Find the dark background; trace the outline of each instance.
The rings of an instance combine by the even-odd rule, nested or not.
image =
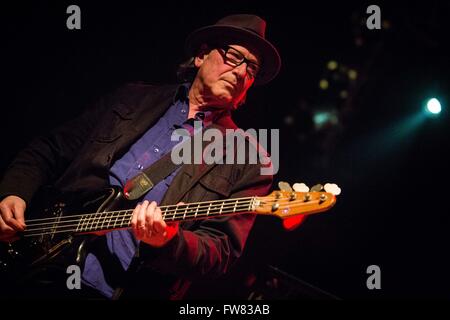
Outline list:
[[[318,183],[335,182],[343,189],[336,205],[331,211],[309,217],[294,231],[286,231],[278,220],[269,217],[259,218],[249,239],[247,251],[231,274],[220,280],[196,284],[187,296],[192,298],[253,297],[260,295],[264,298],[301,298],[330,297],[309,287],[305,282],[342,299],[449,298],[450,281],[448,255],[449,199],[447,183],[449,135],[448,96],[449,79],[448,18],[450,11],[449,2],[432,0],[413,3],[400,2],[390,3],[379,2],[383,23],[383,30],[368,30],[365,25],[367,2],[330,3],[319,1],[290,4],[274,1],[268,3],[219,1],[178,3],[169,1],[158,4],[143,2],[96,3],[78,2],[2,5],[2,76],[4,83],[2,96],[0,173],[29,140],[80,113],[83,108],[98,97],[127,82],[174,83],[177,66],[185,57],[183,50],[184,40],[191,30],[213,23],[225,15],[236,13],[256,13],[268,21],[267,36],[278,47],[283,60],[280,76],[267,86],[252,89],[246,104],[235,115],[236,123],[243,128],[280,128],[280,169],[275,181],[304,182],[310,186]],[[421,114],[424,102],[432,96],[439,97],[444,109],[439,117],[427,118]],[[66,9],[71,3],[81,6],[81,30],[68,30]],[[381,290],[368,290],[366,268],[377,264],[381,269]],[[313,114],[332,109],[337,119],[320,128],[314,125]],[[335,72],[326,69],[329,60],[337,60],[339,67]],[[329,79],[329,89],[321,90],[318,85],[322,78]],[[357,79],[351,82],[346,75],[351,68],[357,72]],[[348,94],[343,99],[340,95],[343,89]]]

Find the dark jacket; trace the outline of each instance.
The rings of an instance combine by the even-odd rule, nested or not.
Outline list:
[[[177,85],[160,87],[147,85],[133,84],[128,85],[114,93],[101,99],[96,106],[87,110],[81,117],[69,122],[47,135],[35,139],[27,148],[20,152],[10,166],[0,184],[0,198],[13,194],[21,197],[28,203],[41,185],[52,183],[62,192],[82,192],[98,190],[108,185],[108,170],[114,162],[126,153],[133,143],[161,117],[170,105],[175,95]],[[187,288],[189,282],[197,277],[223,275],[242,253],[248,235],[254,221],[254,215],[245,214],[234,216],[227,216],[200,221],[182,223],[177,235],[164,248],[155,248],[142,244],[140,248],[141,269],[130,281],[129,297],[135,289],[142,298],[180,298]],[[180,201],[191,202],[267,194],[272,182],[272,176],[260,176],[260,164],[215,164],[211,165],[183,165],[167,191],[160,205],[175,204]],[[237,128],[230,117],[226,115],[216,124],[221,128]]]

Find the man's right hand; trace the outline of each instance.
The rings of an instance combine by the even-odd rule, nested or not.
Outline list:
[[[0,241],[12,241],[16,239],[16,233],[25,229],[24,213],[26,208],[26,202],[21,198],[17,196],[12,195],[4,198],[0,203]]]

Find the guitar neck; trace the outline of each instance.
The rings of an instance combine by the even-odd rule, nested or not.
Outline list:
[[[237,214],[253,212],[257,214],[270,215],[285,219],[300,214],[311,214],[325,211],[332,207],[336,201],[335,193],[316,191],[292,191],[283,190],[274,191],[269,195],[262,197],[251,197],[239,198],[174,205],[160,206],[163,220],[167,222],[173,222],[199,219],[203,219],[225,215]],[[86,233],[127,228],[131,226],[132,213],[134,209],[128,210],[107,211],[76,215],[56,215],[51,218],[35,219],[26,221],[27,229],[23,232],[25,236],[40,236],[59,233]]]
[[[38,229],[41,234],[70,232],[75,233],[84,233],[117,229],[130,228],[133,209],[127,210],[109,211],[78,215],[71,215],[48,219],[27,220],[28,227],[25,231],[25,236],[37,235]],[[199,202],[193,203],[174,205],[160,206],[162,213],[163,220],[167,222],[173,222],[200,219],[233,214],[239,214],[252,211],[254,205],[255,197],[247,197],[245,198],[240,198],[212,201]]]

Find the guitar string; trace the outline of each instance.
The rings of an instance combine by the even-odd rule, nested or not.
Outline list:
[[[61,225],[65,223],[77,222],[78,224],[84,219],[84,223],[90,224],[92,227],[95,223],[97,227],[102,219],[102,227],[107,219],[108,220],[107,224],[111,223],[114,219],[116,224],[120,218],[123,221],[125,217],[131,214],[132,210],[123,210],[121,211],[102,212],[91,214],[87,214],[81,219],[76,219],[60,221],[57,223]],[[196,207],[190,208],[186,206],[185,210],[168,210],[162,213],[167,220],[172,219],[178,214],[182,215],[190,213],[195,212],[202,214],[204,212],[209,210],[209,212],[214,211],[220,209],[217,207],[198,207],[198,210]],[[41,225],[48,225],[46,229],[50,228],[54,228],[54,222],[47,222],[49,223],[31,224],[27,225],[27,230],[38,230],[38,228],[32,229],[34,227]],[[231,206],[225,205],[221,206],[222,210],[236,206],[246,206],[252,202],[246,201]],[[302,202],[305,205],[315,203],[318,201],[311,200],[305,203],[303,200],[292,200],[286,203],[289,204],[298,204],[298,202]],[[113,212],[118,214],[116,215],[109,214]],[[66,218],[70,218],[73,216],[66,216]],[[58,220],[57,216],[54,220]]]
[[[130,209],[128,210],[120,210],[114,211],[93,213],[82,215],[75,216],[80,218],[73,219],[74,216],[70,215],[65,216],[66,219],[57,222],[62,223],[77,222],[82,220],[86,220],[92,221],[100,219],[112,219],[122,215],[131,215],[134,209]],[[187,206],[184,208],[178,208],[165,210],[161,210],[163,215],[175,215],[179,213],[183,215],[186,210],[189,212],[195,211],[204,213],[205,209],[212,211],[235,206],[235,203],[229,203],[214,207],[206,206],[195,206],[191,207]],[[30,220],[27,223],[27,227],[31,227],[47,225],[53,225],[58,218],[56,217],[51,221],[43,223],[32,223],[36,220]],[[237,204],[237,206],[250,204],[253,200],[242,202]]]
[[[250,200],[254,198],[255,197],[244,197],[240,198],[237,198],[222,200],[205,201],[199,202],[195,202],[186,204],[174,205],[170,205],[160,206],[160,208],[180,207],[185,206],[196,205],[200,204],[200,205],[204,204],[209,206],[210,202],[211,203],[234,202],[244,200]],[[56,219],[54,218],[41,218],[37,219],[34,219],[30,221],[42,221],[52,219]],[[70,217],[78,217],[92,214],[96,214],[94,213],[90,213],[88,214],[84,214],[70,215]],[[113,211],[109,211],[109,213],[119,212],[124,210],[115,210]]]
[[[35,236],[39,235],[66,232],[83,232],[94,231],[96,230],[78,230],[79,223],[73,225],[58,226],[54,227],[50,227],[38,229],[29,230],[29,233],[40,231],[45,231],[50,229],[54,229],[50,232],[46,232],[39,234],[27,234],[24,236]],[[207,217],[211,215],[207,213],[205,214],[189,215],[184,213],[179,215],[178,220],[175,220],[176,214],[170,217],[169,219],[165,218],[164,221],[170,222],[170,218],[173,221],[177,221],[182,220],[186,218],[198,218]],[[131,221],[131,216],[125,215],[121,215],[123,216],[114,217],[110,219],[109,224],[115,218],[116,222],[121,218],[123,223],[124,218],[128,216]],[[226,211],[222,211],[222,214],[234,213],[238,214],[244,212],[239,212],[224,210]],[[310,201],[306,202],[301,201],[303,205],[312,204],[319,202],[320,201]],[[57,228],[61,229],[63,228],[74,227],[77,226],[77,229],[62,230],[56,231]],[[280,210],[285,209],[282,205],[278,209]],[[300,202],[298,201],[292,201],[288,204],[292,204],[294,202]],[[246,204],[242,206],[244,209],[248,206]],[[91,229],[95,223],[91,223]],[[129,221],[126,227],[128,227],[130,222]],[[118,228],[124,228],[119,225]],[[300,214],[307,214],[305,213],[297,213]],[[89,222],[86,227],[86,229],[89,225]],[[183,219],[179,219],[182,217],[183,215]],[[114,226],[115,229],[115,223]]]
[[[120,227],[125,223],[126,219],[131,220],[132,214],[124,214],[115,216],[106,218],[104,218],[108,220],[105,224],[105,220],[102,222],[98,221],[98,219],[92,219],[86,220],[81,223],[77,220],[68,222],[78,222],[74,224],[67,224],[67,222],[64,224],[52,225],[47,227],[43,227],[30,229],[25,230],[24,232],[28,232],[47,231],[71,227],[78,227],[72,231],[88,231],[102,229],[107,229],[111,227],[116,227],[116,223]],[[201,211],[196,214],[194,213],[195,209],[186,213],[186,215],[182,212],[172,215],[164,217],[164,221],[175,221],[182,220],[187,218],[191,218],[212,217],[218,216],[216,212]],[[249,210],[249,204],[236,205],[236,209],[232,208],[227,208],[223,209],[220,215],[228,213],[240,213],[238,211]],[[129,226],[130,221],[129,220],[125,226]]]
[[[72,214],[64,216],[47,218],[34,219],[26,221],[26,225],[31,227],[32,226],[48,224],[53,224],[57,219],[61,222],[68,222],[67,219],[73,219],[77,217],[89,219],[91,219],[91,216],[98,215],[98,216],[110,214],[127,212],[131,212],[135,209],[130,209],[126,210],[118,210],[112,211],[91,213],[85,214]],[[166,212],[164,209],[167,209],[167,214],[168,213],[176,212],[179,210],[190,209],[190,207],[196,204],[195,208],[199,206],[199,210],[205,208],[210,207],[210,203],[217,203],[217,205],[222,204],[224,206],[229,204],[233,204],[239,201],[248,199],[251,201],[256,197],[244,197],[246,198],[241,198],[222,200],[218,200],[202,202],[196,202],[187,204],[179,205],[169,205],[160,207],[161,211]],[[287,197],[276,199],[271,199],[265,202],[260,200],[259,203],[264,204],[272,202],[276,202],[285,200],[289,200],[289,204],[300,200],[291,200]],[[46,221],[48,222],[38,223],[36,222]],[[201,206],[204,204],[206,206]]]
[[[43,235],[50,234],[68,232],[76,232],[83,233],[88,232],[88,231],[87,229],[86,231],[82,230],[77,231],[78,228],[73,229],[59,230],[46,231],[46,230],[53,229],[60,229],[74,227],[79,225],[77,224],[73,224],[75,225],[58,226],[60,227],[50,228],[46,228],[30,230],[29,233],[25,233],[27,230],[24,231],[24,236],[27,237]],[[239,214],[244,212],[236,212],[233,210],[227,210],[222,212],[223,213],[219,216],[224,216],[227,214]],[[199,218],[211,216],[207,214],[198,214],[196,215],[187,216],[185,217],[192,218]],[[130,226],[129,225],[131,222],[130,220],[125,227],[123,226],[117,226],[118,228],[117,229],[129,228]],[[170,219],[166,219],[163,221],[171,222]],[[242,209],[243,209],[249,206],[244,206]],[[131,220],[131,216],[127,217]],[[42,232],[36,234],[37,231]],[[172,220],[175,221],[180,221],[178,220]],[[179,218],[181,218],[181,214]],[[94,231],[92,230],[88,230],[90,231]],[[213,216],[216,217],[218,216]]]
[[[77,231],[75,230],[77,229],[69,229],[67,230],[61,230],[50,232],[45,232],[34,234],[25,234],[24,237],[30,237],[46,235],[52,235],[58,233],[73,233]],[[129,229],[130,227],[128,226],[126,227],[118,227],[113,229],[109,229],[109,231],[121,229]],[[80,231],[82,232],[77,232],[77,233],[81,234],[84,233],[88,233],[90,232],[86,232]],[[238,214],[240,213],[231,212],[228,214]],[[300,213],[300,214],[297,215],[305,215]]]

